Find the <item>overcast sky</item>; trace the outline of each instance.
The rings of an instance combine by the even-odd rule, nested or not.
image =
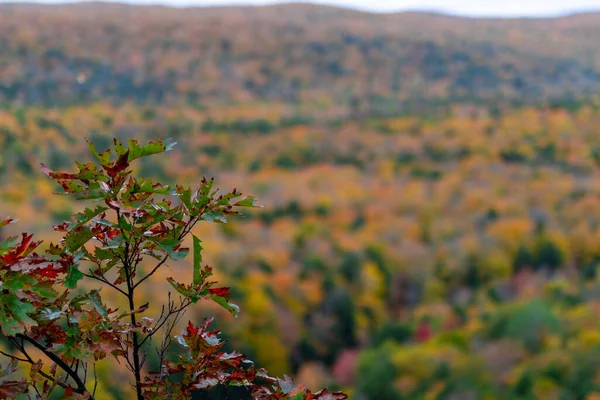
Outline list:
[[[480,16],[552,16],[577,11],[600,10],[600,0],[323,0],[314,2],[349,7],[371,11],[386,12],[410,10],[433,10],[456,14]],[[283,2],[275,0],[123,0],[118,2],[143,3],[158,3],[176,6],[195,5],[203,6],[240,4],[251,5],[263,5]],[[43,2],[63,2],[60,0],[37,0]],[[20,0],[0,0],[0,2],[12,2]]]

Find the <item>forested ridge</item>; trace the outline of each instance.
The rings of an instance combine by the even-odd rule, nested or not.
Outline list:
[[[572,99],[596,93],[600,79],[599,14],[592,13],[549,19],[486,20],[422,13],[374,14],[322,6],[295,4],[264,7],[206,8],[176,8],[95,3],[67,5],[2,4],[0,32],[1,76],[0,101],[50,106],[103,100],[154,103],[185,103],[202,104],[216,102],[275,100],[293,104],[308,100],[321,100],[362,112],[393,113],[401,108],[440,102],[484,101],[498,103],[531,103]]]

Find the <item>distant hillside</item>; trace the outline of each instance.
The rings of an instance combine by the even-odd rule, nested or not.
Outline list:
[[[100,100],[163,103],[187,102],[197,104],[231,101],[272,100],[294,103],[316,100],[345,107],[354,112],[394,111],[406,104],[456,101],[511,102],[533,103],[583,98],[597,93],[600,85],[600,13],[590,13],[552,19],[475,19],[424,13],[372,14],[331,7],[297,4],[262,7],[175,8],[94,3],[65,5],[0,4],[0,102],[12,104],[35,104],[53,106]]]

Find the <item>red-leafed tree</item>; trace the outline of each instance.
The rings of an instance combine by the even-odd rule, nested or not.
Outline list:
[[[12,344],[13,352],[1,352],[10,362],[0,369],[0,399],[14,398],[24,393],[43,400],[59,393],[65,398],[94,399],[96,384],[95,363],[110,357],[127,366],[131,372],[137,399],[186,399],[192,392],[219,386],[244,386],[256,399],[345,399],[346,395],[325,390],[314,393],[292,384],[290,380],[273,378],[238,352],[225,353],[218,331],[209,330],[211,319],[196,327],[191,321],[179,336],[172,334],[186,309],[204,299],[212,300],[236,316],[239,308],[228,301],[229,289],[214,286],[211,267],[202,265],[201,241],[190,232],[201,221],[224,223],[227,216],[238,214],[239,207],[256,207],[255,199],[235,191],[219,195],[211,180],[203,179],[195,190],[179,186],[171,187],[133,176],[130,166],[136,159],[170,150],[173,146],[160,141],[142,146],[131,139],[126,147],[114,139],[115,156],[111,157],[111,150],[99,153],[90,142],[89,147],[100,163],[77,163],[78,173],[54,172],[42,165],[42,171],[62,186],[64,193],[96,204],[54,228],[63,235],[58,244],[52,244],[43,252],[36,251],[41,243],[28,234],[9,238],[0,243],[0,314],[1,336]],[[190,282],[183,283],[167,278],[174,291],[166,296],[159,315],[153,317],[145,316],[150,304],[136,304],[136,294],[170,260],[181,260],[191,251],[182,244],[188,235],[192,235],[193,269]],[[119,310],[101,297],[101,289],[122,297],[129,309]],[[157,371],[147,371],[144,365],[149,351],[156,351],[161,363]],[[26,378],[10,378],[20,367],[28,367],[30,371]],[[0,221],[0,228],[14,221],[8,218]],[[179,350],[175,359],[169,357],[175,345]],[[84,291],[79,285],[87,279]],[[162,339],[151,341],[156,334]]]

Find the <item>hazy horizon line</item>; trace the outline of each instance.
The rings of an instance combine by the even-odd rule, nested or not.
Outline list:
[[[596,8],[576,8],[565,10],[541,13],[508,14],[488,13],[466,13],[442,8],[424,7],[408,7],[395,10],[377,10],[358,6],[334,4],[326,1],[266,1],[259,4],[241,4],[234,1],[226,4],[196,4],[192,2],[184,2],[177,4],[169,3],[165,1],[139,0],[126,1],[122,0],[41,0],[13,1],[0,0],[0,5],[22,5],[26,4],[49,5],[96,4],[100,3],[133,6],[155,6],[179,9],[194,8],[226,8],[247,7],[258,8],[282,5],[304,5],[324,6],[373,14],[385,15],[407,13],[427,13],[458,17],[482,19],[551,19],[591,13],[600,13],[600,6]]]

